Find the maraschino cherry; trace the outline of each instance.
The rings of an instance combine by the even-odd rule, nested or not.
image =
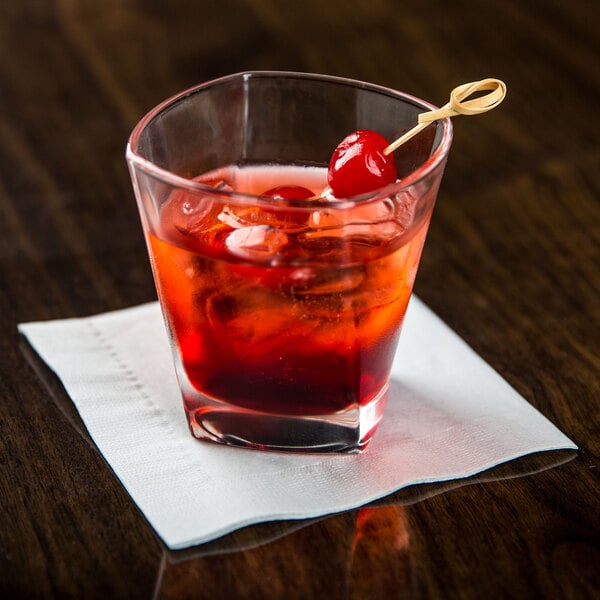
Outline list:
[[[314,192],[307,188],[297,185],[280,185],[262,193],[262,196],[270,196],[277,200],[307,200],[315,197]],[[301,224],[305,223],[308,217],[304,211],[296,211],[293,209],[278,208],[280,209],[271,209],[263,208],[263,211],[275,214],[279,220],[292,224]]]
[[[302,186],[294,185],[282,185],[273,188],[263,193],[262,195],[272,197],[276,199],[286,200],[303,200],[308,199],[314,196],[314,193],[309,189]]]
[[[384,149],[388,147],[389,143],[384,137],[375,131],[367,130],[359,130],[345,137],[333,152],[328,171],[328,184],[334,196],[338,198],[346,198],[370,192],[396,181],[397,177],[397,172],[392,153],[384,154]]]

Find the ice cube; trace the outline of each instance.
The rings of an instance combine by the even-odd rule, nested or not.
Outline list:
[[[258,225],[267,225],[285,232],[293,232],[298,231],[304,228],[307,217],[301,212],[295,212],[291,209],[287,210],[278,210],[274,208],[256,207],[224,206],[217,217],[219,221],[234,229],[244,228],[249,226]]]
[[[268,261],[285,246],[288,244],[288,237],[285,233],[274,227],[267,225],[252,225],[236,229],[228,235],[225,243],[228,250],[233,254],[239,257],[260,262]]]
[[[354,207],[350,209],[335,208],[333,209],[321,208],[312,212],[308,222],[308,226],[314,229],[318,228],[323,229],[331,229],[345,226],[349,224],[371,224],[394,220],[394,202],[389,198],[385,198],[376,202],[371,202],[363,204],[358,204]]]
[[[178,239],[179,234],[186,236],[196,236],[207,228],[214,219],[212,215],[214,208],[214,203],[211,197],[194,194],[177,190],[162,207],[159,226],[163,236],[167,239],[173,238]]]
[[[395,221],[404,229],[408,229],[413,222],[415,209],[417,203],[416,199],[410,191],[406,190],[395,195]]]
[[[326,268],[315,269],[309,275],[306,271],[302,280],[297,280],[293,290],[295,294],[300,296],[309,295],[334,295],[345,294],[355,290],[363,284],[365,277],[365,267],[360,265],[346,267]]]
[[[335,228],[308,230],[298,236],[299,241],[305,244],[311,244],[314,248],[314,243],[318,240],[324,247],[337,248],[341,250],[355,245],[376,246],[381,245],[382,240],[386,240],[391,239],[398,234],[398,224],[391,221],[371,224],[367,223],[350,223],[339,228]]]

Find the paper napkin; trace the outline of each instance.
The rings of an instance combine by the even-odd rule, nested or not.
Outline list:
[[[413,484],[464,478],[520,456],[553,449],[576,449],[575,445],[522,397],[415,296],[409,306],[393,368],[390,394],[383,421],[368,449],[362,454],[344,455],[286,454],[234,448],[195,440],[189,433],[173,368],[170,351],[158,304],[154,303],[86,318],[22,324],[18,328],[61,380],[99,450],[162,540],[174,550],[209,541],[247,525],[275,520],[309,518],[354,508]]]

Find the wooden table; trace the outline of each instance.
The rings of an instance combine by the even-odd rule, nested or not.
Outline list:
[[[584,0],[473,2],[366,0],[327,1],[227,0],[204,2],[132,0],[2,0],[0,14],[0,598],[262,598],[589,598],[600,593],[599,429],[600,149],[598,138],[600,80],[595,3]],[[69,412],[69,399],[59,385],[50,390],[33,369],[16,327],[18,322],[88,315],[153,300],[155,293],[124,157],[125,140],[136,121],[158,101],[197,82],[244,69],[279,69],[331,73],[400,88],[440,104],[456,84],[492,75],[506,80],[510,94],[501,108],[486,116],[456,120],[455,139],[417,282],[416,293],[538,409],[581,447],[575,459],[533,475],[509,478],[532,466],[520,460],[455,489],[431,486],[431,497],[412,504],[415,489],[388,498],[387,505],[365,508],[311,522],[264,524],[183,553],[167,552]],[[547,467],[561,458],[553,455],[536,459]]]

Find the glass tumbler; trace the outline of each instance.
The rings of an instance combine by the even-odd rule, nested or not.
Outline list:
[[[190,430],[196,438],[237,446],[285,451],[324,452],[359,452],[367,446],[383,416],[391,368],[452,137],[450,119],[436,121],[393,153],[399,180],[372,192],[335,199],[327,190],[327,168],[333,151],[342,139],[355,130],[374,130],[392,141],[415,125],[418,114],[436,107],[401,92],[361,82],[322,75],[281,72],[245,72],[210,81],[172,97],[149,112],[133,130],[127,148],[127,159]]]

